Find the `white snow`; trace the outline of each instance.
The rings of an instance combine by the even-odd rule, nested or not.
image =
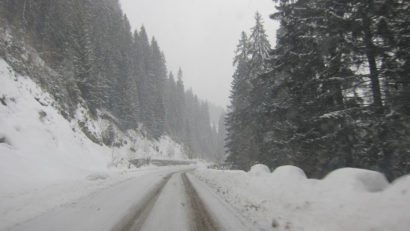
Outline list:
[[[97,230],[101,231],[106,230],[119,230],[115,227],[121,227],[131,219],[135,212],[134,211],[140,207],[148,195],[154,191],[159,183],[163,180],[163,177],[173,172],[182,170],[188,167],[166,167],[168,168],[138,170],[125,173],[126,177],[119,177],[115,180],[113,179],[100,185],[95,185],[89,189],[87,194],[82,193],[81,197],[72,198],[66,202],[57,207],[52,208],[37,216],[10,227],[13,230],[42,231],[48,231],[57,230],[61,231],[82,230]],[[51,191],[47,188],[46,192]],[[82,184],[88,186],[91,184]]]
[[[205,184],[199,180],[194,176],[187,174],[188,178],[197,192],[199,197],[204,204],[212,220],[216,222],[217,229],[223,231],[230,231],[232,230],[237,231],[254,230],[248,222],[243,218],[239,212],[235,210],[227,203],[222,199]]]
[[[99,118],[95,120],[90,119],[85,108],[79,105],[74,119],[70,121],[66,120],[53,105],[57,105],[50,95],[46,93],[28,77],[20,75],[14,71],[4,60],[0,58],[0,98],[6,105],[0,102],[0,230],[15,224],[39,215],[51,209],[100,189],[124,180],[136,174],[128,170],[128,159],[147,157],[167,159],[186,159],[182,146],[165,136],[157,141],[147,140],[141,132],[130,131],[126,135],[113,126],[117,136],[116,142],[122,142],[122,147],[113,148],[93,143],[80,129],[79,121],[97,138],[101,139],[103,131],[112,123],[108,120]]]
[[[390,185],[381,173],[360,169],[347,168],[336,170],[321,180],[307,178],[302,170],[293,166],[283,166],[274,170],[272,174],[261,174],[257,177],[252,171],[248,172],[240,171],[226,171],[206,169],[197,169],[193,174],[204,183],[211,187],[213,192],[228,203],[247,219],[255,230],[301,230],[310,231],[379,230],[407,231],[410,226],[410,175],[399,178]],[[259,165],[256,169],[265,169]]]
[[[40,182],[45,183],[55,182],[67,177],[74,178],[85,175],[87,171],[101,171],[106,169],[109,160],[108,149],[90,142],[81,132],[73,132],[73,128],[68,121],[63,118],[54,107],[50,106],[52,100],[50,96],[44,93],[29,78],[17,75],[1,58],[0,63],[0,81],[3,85],[0,89],[0,96],[5,98],[7,105],[0,105],[0,128],[9,144],[0,143],[0,181],[2,185],[2,191],[13,191],[17,188],[29,187]]]
[[[150,212],[149,210],[149,215],[143,224],[140,230],[144,230],[153,231],[157,230],[178,231],[189,231],[191,223],[190,219],[193,215],[189,209],[190,203],[183,184],[182,178],[180,173],[175,173],[170,179],[165,186],[158,198],[154,206]]]
[[[286,166],[281,166],[275,169],[272,173],[272,178],[280,180],[281,179],[288,179],[292,181],[304,180],[307,178],[303,170],[295,166],[288,165]]]
[[[338,189],[341,191],[352,191],[371,192],[375,192],[382,191],[389,186],[389,184],[385,176],[381,173],[374,171],[362,169],[346,168],[341,168],[330,173],[323,179],[322,183],[322,187],[329,188],[333,190]]]
[[[265,165],[261,164],[257,164],[253,166],[252,166],[249,172],[250,175],[255,176],[262,176],[268,174],[270,174],[270,169]]]

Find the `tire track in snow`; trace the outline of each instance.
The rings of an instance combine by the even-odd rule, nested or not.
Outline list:
[[[157,187],[145,196],[145,198],[125,217],[122,220],[112,231],[157,231],[161,230],[196,231],[218,231],[225,230],[246,231],[253,230],[241,216],[233,210],[225,203],[211,193],[209,188],[198,181],[190,175],[188,176],[186,171],[172,173],[164,177]]]
[[[230,205],[224,201],[221,197],[214,193],[208,185],[201,181],[191,174],[187,174],[187,178],[191,184],[195,191],[204,208],[207,212],[209,218],[217,229],[213,230],[225,231],[229,231],[233,230],[238,231],[250,231],[257,230],[257,228],[252,226],[249,220],[245,217],[244,217]]]
[[[116,227],[111,230],[114,231],[127,231],[140,230],[146,219],[149,215],[163,189],[171,177],[175,173],[171,173],[163,178],[162,182],[150,193],[142,200],[142,204],[139,205],[130,215],[125,217]]]
[[[159,185],[150,193],[142,201],[136,209],[122,220],[113,231],[138,231],[148,229],[144,225],[150,216],[154,216],[155,219],[155,214],[152,214],[154,208],[159,202],[158,198],[164,193],[164,190],[170,182],[171,177],[176,176],[181,183],[182,190],[186,193],[178,196],[184,197],[188,204],[186,206],[189,222],[188,226],[190,231],[215,231],[220,230],[209,214],[203,202],[200,198],[197,192],[184,172],[182,173],[174,173],[167,175]],[[157,222],[163,222],[162,220]]]
[[[185,188],[185,189],[189,198],[190,206],[193,215],[193,219],[191,222],[191,230],[194,231],[214,231],[219,230],[206,209],[204,204],[202,200],[200,198],[197,192],[186,175],[186,172],[181,175]]]

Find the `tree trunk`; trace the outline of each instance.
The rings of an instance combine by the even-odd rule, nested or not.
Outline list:
[[[363,19],[364,38],[366,53],[366,55],[369,66],[369,70],[370,74],[369,77],[371,81],[371,86],[373,97],[373,103],[376,108],[377,112],[382,114],[384,112],[383,107],[383,101],[382,103],[380,84],[377,67],[376,60],[375,47],[373,41],[373,36],[370,27],[370,20],[367,15],[366,16],[364,12]]]

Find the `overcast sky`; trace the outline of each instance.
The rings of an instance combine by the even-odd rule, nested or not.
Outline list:
[[[176,73],[180,65],[184,73],[184,81],[186,88],[191,88],[201,98],[220,106],[227,106],[229,102],[230,86],[234,69],[232,63],[234,52],[242,30],[248,31],[254,24],[254,15],[257,10],[262,14],[265,22],[265,28],[273,46],[275,35],[277,24],[268,16],[275,11],[273,0],[120,0],[123,10],[127,15],[132,26],[139,29],[142,24],[145,26],[148,34],[155,37],[165,54],[169,71]]]

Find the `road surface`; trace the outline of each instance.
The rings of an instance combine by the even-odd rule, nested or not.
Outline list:
[[[87,230],[110,231],[159,231],[163,230],[170,231],[182,231],[186,230],[199,231],[215,230],[219,231],[228,230],[253,230],[241,216],[208,188],[208,186],[191,175],[189,169],[177,170],[159,171],[131,179],[85,197],[79,200],[52,210],[35,218],[12,227],[10,230],[51,231]]]

